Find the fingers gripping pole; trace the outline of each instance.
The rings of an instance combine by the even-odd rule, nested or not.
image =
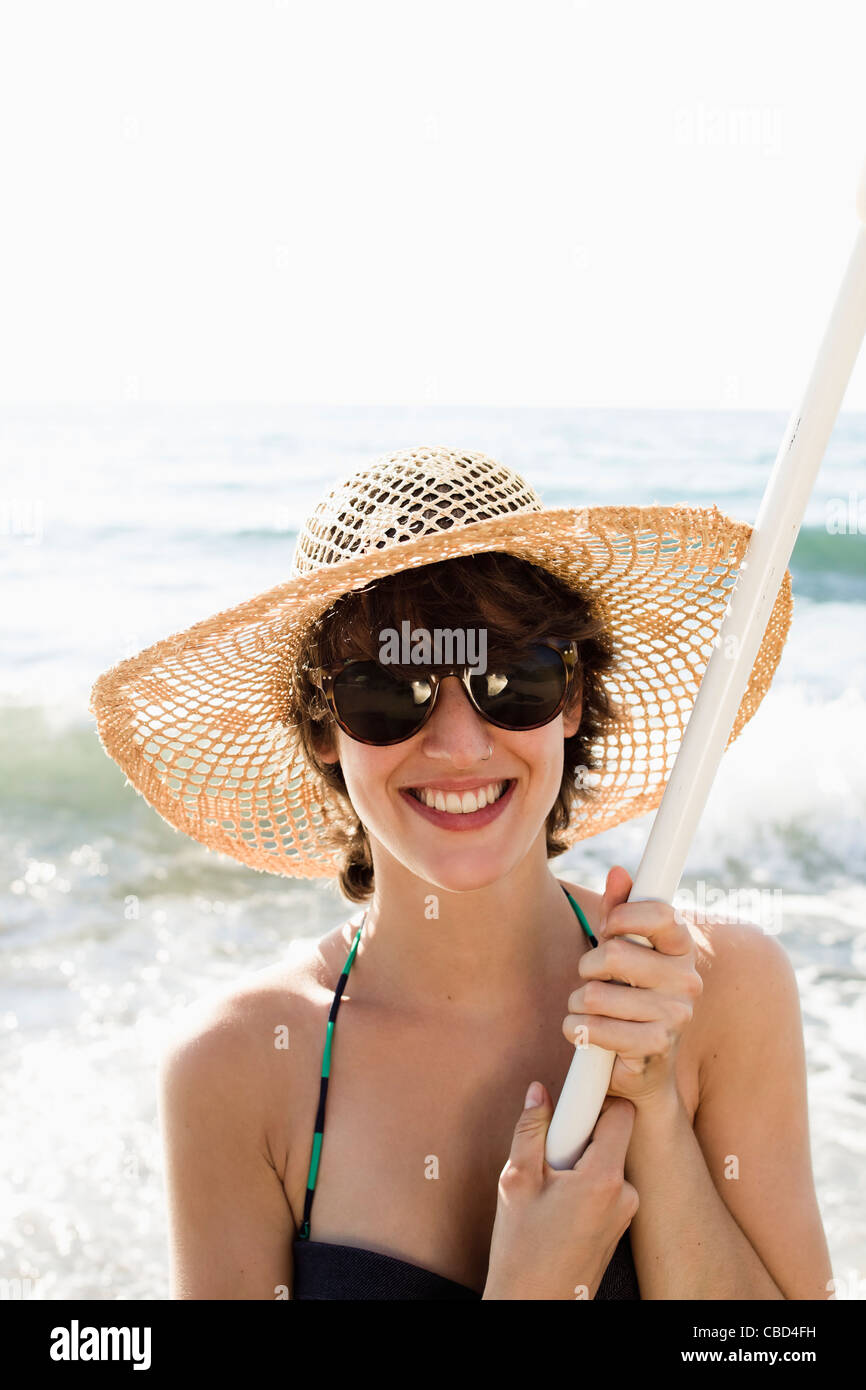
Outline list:
[[[609,1086],[616,1054],[593,1044],[579,1042],[548,1129],[544,1159],[555,1169],[571,1168],[584,1151],[597,1119]],[[645,900],[650,895],[636,896],[637,878],[627,901]],[[648,947],[652,944],[640,936],[629,935],[626,939]]]
[[[692,838],[727,743],[802,522],[808,500],[866,330],[866,226],[862,224],[800,407],[790,417],[716,644],[705,673],[629,895],[629,902],[653,899],[671,903],[678,887]],[[616,1054],[579,1041],[548,1131],[545,1158],[554,1169],[571,1168],[587,1145],[609,1085]],[[866,224],[866,167],[864,163],[857,195],[857,216]],[[633,936],[628,939],[650,946],[646,939]]]

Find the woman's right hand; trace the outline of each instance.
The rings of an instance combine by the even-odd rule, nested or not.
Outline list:
[[[544,1159],[545,1139],[554,1108],[542,1083],[533,1083],[527,1095],[527,1104],[516,1125],[510,1155],[500,1175],[497,1206],[484,1299],[551,1300],[594,1298],[602,1277],[618,1243],[639,1207],[638,1191],[624,1179],[624,1164],[635,1115],[635,1106],[625,1098],[607,1096],[586,1149],[571,1170],[553,1170]],[[532,1105],[533,1087],[537,1087],[542,1102]]]

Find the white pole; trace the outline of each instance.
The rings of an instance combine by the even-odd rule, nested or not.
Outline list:
[[[725,748],[797,537],[807,503],[866,330],[866,168],[864,164],[857,199],[857,212],[862,224],[801,404],[792,414],[770,476],[738,578],[653,824],[627,901],[674,901],[690,845]],[[586,1147],[608,1089],[616,1054],[597,1045],[578,1045],[550,1124],[545,1151],[546,1161],[555,1169],[571,1168]],[[630,936],[631,940],[650,947],[646,938]]]

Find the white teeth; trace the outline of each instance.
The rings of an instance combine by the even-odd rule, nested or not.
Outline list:
[[[504,781],[489,784],[474,791],[444,793],[440,790],[434,791],[426,787],[412,789],[415,796],[425,804],[437,810],[453,814],[470,814],[499,799],[507,785]]]

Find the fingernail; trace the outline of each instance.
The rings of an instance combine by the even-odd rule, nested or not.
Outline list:
[[[535,1081],[530,1084],[527,1092],[524,1107],[524,1109],[534,1108],[542,1104],[543,1098],[543,1092],[540,1083]]]

